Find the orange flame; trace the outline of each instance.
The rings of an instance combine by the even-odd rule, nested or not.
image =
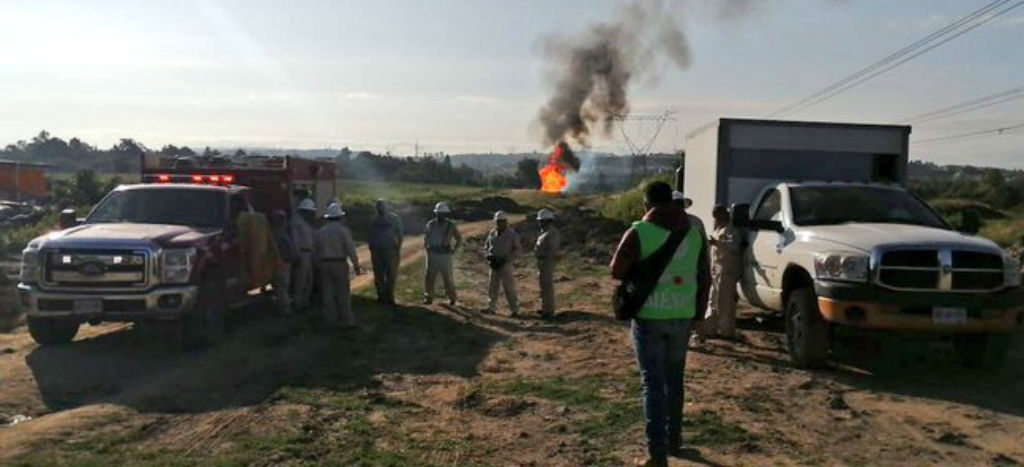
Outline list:
[[[549,158],[546,166],[542,167],[538,172],[541,182],[540,190],[545,193],[552,194],[560,194],[568,184],[568,181],[564,174],[566,169],[561,160],[563,151],[559,145],[556,145]]]

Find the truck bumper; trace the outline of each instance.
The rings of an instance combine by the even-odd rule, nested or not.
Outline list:
[[[98,293],[41,290],[34,285],[18,284],[19,303],[29,318],[73,318],[83,322],[124,321],[129,322],[175,320],[195,306],[199,287],[194,285],[174,286],[165,286],[135,293],[110,292]],[[75,303],[90,302],[88,307],[80,307]]]
[[[835,324],[860,328],[945,333],[990,333],[1011,332],[1024,326],[1024,290],[1019,288],[993,293],[917,292],[896,292],[872,285],[850,284],[816,283],[815,288],[818,298],[819,309],[824,319]],[[933,319],[933,311],[936,307],[964,309],[966,313],[966,320],[955,324],[946,324]]]

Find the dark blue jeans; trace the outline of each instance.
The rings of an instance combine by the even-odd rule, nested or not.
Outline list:
[[[684,389],[683,380],[688,343],[692,327],[692,320],[648,320],[634,319],[632,325],[632,338],[642,379],[646,425],[646,432],[649,454],[653,457],[665,457],[668,453],[670,441],[681,442],[681,436]]]

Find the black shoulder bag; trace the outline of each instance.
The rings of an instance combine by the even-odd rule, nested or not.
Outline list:
[[[635,318],[655,288],[660,278],[677,249],[688,232],[689,228],[679,231],[673,231],[662,245],[650,256],[635,263],[630,269],[626,277],[616,289],[613,296],[613,309],[617,319],[627,321]]]

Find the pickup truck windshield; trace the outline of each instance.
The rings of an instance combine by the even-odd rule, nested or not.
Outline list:
[[[87,219],[86,223],[106,223],[119,222],[181,225],[199,227],[223,227],[225,223],[225,194],[216,191],[166,188],[158,189],[135,189],[115,191],[101,202]]]
[[[795,224],[805,226],[850,223],[890,223],[916,225],[945,229],[949,228],[942,218],[935,213],[916,197],[905,191],[883,188],[842,186],[828,187],[794,187],[790,189],[791,205]]]

